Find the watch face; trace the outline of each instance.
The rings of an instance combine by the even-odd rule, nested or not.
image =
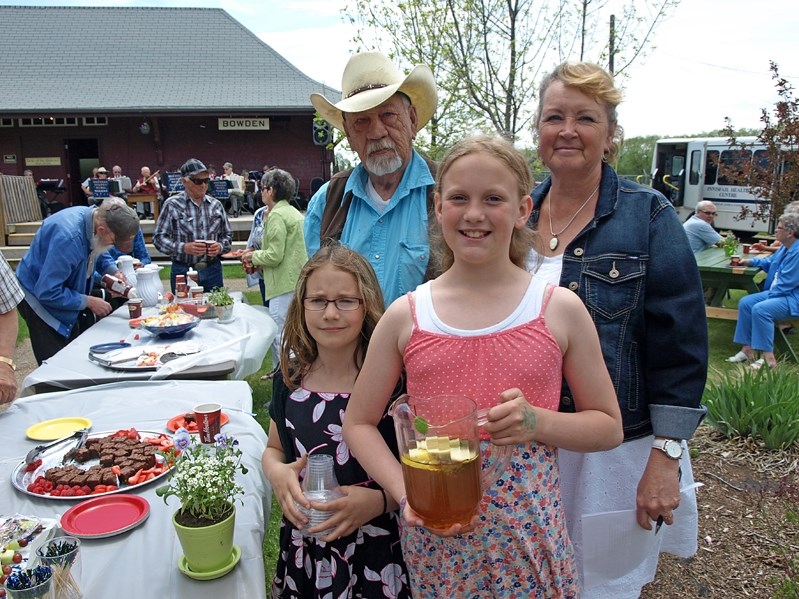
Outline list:
[[[682,446],[676,442],[672,441],[666,443],[664,448],[668,456],[673,459],[679,459],[682,454]]]

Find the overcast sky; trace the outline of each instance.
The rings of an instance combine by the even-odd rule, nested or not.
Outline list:
[[[620,121],[628,137],[643,135],[677,136],[722,128],[725,116],[731,117],[735,126],[760,128],[760,109],[772,107],[777,96],[769,70],[769,60],[779,63],[781,74],[795,86],[799,83],[799,43],[795,42],[799,15],[795,0],[683,0],[675,12],[656,32],[653,51],[632,70],[625,86],[625,101],[620,108]],[[339,89],[343,69],[349,55],[352,31],[341,22],[340,11],[345,3],[339,0],[199,0],[184,3],[178,0],[101,2],[45,0],[0,0],[0,5],[120,6],[186,6],[222,8],[312,78]]]

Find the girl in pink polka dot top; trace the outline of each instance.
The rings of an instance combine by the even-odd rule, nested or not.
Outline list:
[[[415,597],[578,597],[578,579],[560,502],[557,447],[578,451],[604,451],[622,442],[621,416],[593,323],[581,300],[567,289],[550,285],[525,270],[525,262],[536,234],[525,226],[531,210],[531,175],[525,159],[510,143],[500,138],[478,137],[461,141],[452,148],[439,166],[435,197],[436,230],[430,233],[443,274],[392,303],[378,324],[344,416],[344,438],[361,465],[403,507],[401,533],[403,551]],[[401,467],[376,428],[403,368],[406,373],[408,395],[423,397],[461,395],[474,399],[479,409],[490,408],[481,443],[483,455],[490,455],[492,446],[512,446],[512,458],[503,475],[483,492],[479,513],[468,526],[454,525],[447,530],[430,529],[407,503]],[[558,413],[558,400],[563,376],[574,393],[577,413]]]

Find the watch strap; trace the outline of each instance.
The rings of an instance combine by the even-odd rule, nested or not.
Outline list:
[[[4,363],[11,367],[12,370],[16,371],[17,369],[14,360],[10,358],[4,356],[0,356],[0,363]]]
[[[679,440],[664,438],[655,438],[652,444],[652,448],[661,450],[665,454],[672,460],[677,460],[682,457],[683,449],[681,442]],[[668,452],[667,445],[675,444],[679,449],[679,455],[673,456]]]

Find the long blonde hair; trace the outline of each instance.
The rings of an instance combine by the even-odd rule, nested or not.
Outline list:
[[[482,153],[492,156],[508,167],[515,176],[519,200],[531,193],[533,182],[532,174],[526,159],[509,141],[501,137],[475,136],[460,141],[451,147],[442,160],[437,170],[435,193],[440,196],[443,179],[455,161],[468,155]],[[533,247],[537,234],[527,226],[513,230],[509,251],[509,257],[513,263],[521,268],[525,268],[530,248]],[[440,226],[430,228],[430,237],[431,253],[439,272],[446,270],[454,263],[454,256],[451,249],[446,243]]]

